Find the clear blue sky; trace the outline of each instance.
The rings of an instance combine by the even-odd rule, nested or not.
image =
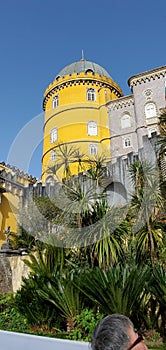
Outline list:
[[[46,88],[54,79],[57,74],[64,66],[81,59],[81,51],[84,50],[85,59],[95,62],[104,67],[121,87],[124,94],[131,94],[127,82],[128,78],[133,75],[147,70],[166,65],[166,0],[142,0],[138,1],[132,0],[121,1],[105,0],[66,0],[62,1],[54,0],[4,0],[0,0],[0,78],[1,92],[0,99],[1,103],[0,144],[0,161],[7,161],[34,176],[40,177],[41,172],[42,140],[42,104],[43,94]]]

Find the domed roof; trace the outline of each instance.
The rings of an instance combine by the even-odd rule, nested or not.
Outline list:
[[[90,61],[84,60],[86,59],[80,59],[82,60],[73,63],[63,68],[56,77],[56,78],[61,77],[75,73],[80,74],[78,73],[85,72],[83,73],[91,72],[94,74],[99,74],[100,76],[104,76],[112,79],[108,72],[102,67],[100,65]]]

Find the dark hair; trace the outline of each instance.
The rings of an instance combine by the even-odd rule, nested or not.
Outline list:
[[[113,314],[105,317],[100,321],[94,330],[92,337],[91,344],[92,350],[124,350],[128,347],[130,339],[128,333],[128,329],[133,326],[131,320],[127,317],[123,315],[119,314]]]

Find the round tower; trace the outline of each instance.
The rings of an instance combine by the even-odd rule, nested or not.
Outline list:
[[[58,161],[57,155],[59,146],[79,150],[79,154],[90,157],[103,154],[110,159],[110,137],[109,122],[106,103],[123,95],[121,89],[104,68],[97,64],[86,60],[83,58],[79,61],[71,64],[62,69],[45,91],[43,102],[43,108],[45,112],[44,129],[44,139],[42,163],[42,178],[44,182],[48,176],[47,169],[52,166]],[[72,167],[72,174],[78,174],[78,167],[75,163]],[[60,177],[64,177],[61,173]]]

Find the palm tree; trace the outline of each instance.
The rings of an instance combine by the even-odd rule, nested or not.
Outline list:
[[[106,193],[96,193],[96,186],[90,187],[86,186],[85,182],[81,182],[79,178],[70,184],[70,181],[64,188],[67,199],[63,215],[62,223],[68,222],[68,229],[66,228],[65,238],[68,243],[68,246],[73,247],[77,250],[78,254],[84,253],[92,267],[94,263],[107,269],[110,264],[114,264],[118,262],[118,259],[122,259],[124,243],[126,238],[126,233],[122,227],[122,223],[126,214],[127,208],[108,208]]]
[[[43,298],[50,303],[54,305],[54,306],[66,320],[67,332],[69,332],[74,329],[74,321],[76,316],[80,313],[84,306],[84,298],[82,292],[74,285],[78,283],[73,283],[74,278],[71,273],[63,272],[63,273],[58,280],[55,276],[54,280],[49,281],[46,285],[39,288],[37,293]]]
[[[134,223],[132,229],[133,233],[137,232],[136,239],[136,245],[138,249],[138,253],[140,256],[140,252],[150,251],[152,265],[154,265],[156,257],[155,249],[162,241],[162,232],[159,228],[157,224],[159,213],[163,205],[163,202],[160,189],[159,174],[155,167],[154,167],[146,161],[144,162],[138,162],[132,165],[130,169],[130,175],[133,182],[135,186],[135,192],[132,196],[131,205],[131,213],[134,213],[135,218]]]
[[[86,158],[87,158],[85,154],[86,153],[80,152],[80,150],[81,149],[77,148],[75,150],[74,158],[75,158],[74,162],[77,163],[78,163],[78,169],[77,173],[79,174],[80,172],[85,171]]]
[[[161,138],[158,143],[160,146],[159,152],[159,156],[162,157],[164,154],[165,156],[166,148],[166,108],[164,108],[161,110],[161,114],[159,118],[159,122],[160,138]]]
[[[158,160],[160,171],[161,190],[164,198],[166,198],[166,108],[165,108],[161,110],[161,114],[159,120],[160,139],[157,143],[159,145]]]
[[[48,172],[51,173],[49,172],[56,174],[57,176],[57,172],[61,169],[62,173],[62,177],[66,179],[67,181],[71,176],[71,164],[75,162],[77,160],[74,158],[78,156],[77,152],[75,148],[71,146],[70,147],[66,144],[59,144],[59,145],[56,149],[56,161],[55,165],[48,168]]]
[[[53,264],[46,260],[45,255],[40,249],[34,253],[30,254],[27,259],[24,260],[24,263],[29,267],[30,271],[28,278],[23,278],[23,282],[20,290],[18,290],[15,296],[15,305],[20,312],[27,318],[30,324],[42,325],[55,323],[57,316],[57,310],[52,308],[52,306],[49,302],[45,302],[42,297],[38,293],[38,289],[42,286],[46,285],[50,279],[52,279],[54,275],[58,278],[60,270],[55,260]]]
[[[104,314],[113,313],[121,313],[126,315],[134,320],[138,320],[145,306],[144,299],[147,292],[145,287],[149,279],[150,273],[150,269],[147,268],[147,266],[143,267],[133,266],[135,267],[130,268],[126,265],[125,267],[119,265],[111,267],[106,271],[98,267],[97,267],[88,271],[82,277],[80,274],[80,281],[78,286],[85,295],[97,306],[99,311]]]
[[[155,176],[157,175],[157,170],[155,166],[148,161],[146,160],[142,161],[137,161],[132,164],[131,165],[129,169],[129,174],[131,181],[131,182],[134,187],[135,194],[138,195],[140,191],[144,189],[145,187],[146,186],[151,184],[151,179]]]
[[[99,156],[92,159],[85,159],[89,167],[84,176],[75,178],[68,177],[68,181],[62,184],[60,193],[62,205],[62,214],[58,217],[59,226],[58,230],[61,237],[65,237],[64,239],[68,246],[76,248],[79,255],[80,253],[80,248],[87,258],[90,264],[93,265],[95,261],[100,266],[104,266],[106,269],[109,264],[114,264],[123,255],[124,235],[119,233],[119,230],[115,230],[121,222],[124,214],[119,208],[111,208],[109,211],[106,195],[103,191],[103,179],[105,170],[104,166],[106,159],[104,156]],[[72,154],[73,163],[75,155],[78,156],[77,152]],[[65,146],[65,155],[67,155],[67,149]],[[76,157],[77,161],[80,158]]]
[[[64,209],[66,217],[67,216],[73,216],[73,218],[76,218],[76,227],[80,229],[83,225],[83,220],[85,221],[86,214],[90,214],[92,212],[92,208],[94,201],[95,199],[96,201],[96,197],[94,194],[94,188],[89,188],[85,187],[83,181],[81,185],[80,180],[77,180],[73,183],[69,183],[68,186],[65,186],[65,192],[68,199],[67,205]]]
[[[124,248],[127,231],[126,233],[126,226],[123,219],[125,213],[125,209],[123,208],[110,207],[110,208],[107,207],[105,212],[103,216],[91,227],[90,233],[90,237],[89,241],[92,245],[92,257],[98,262],[98,266],[107,270],[109,266],[118,263],[118,261],[123,260],[124,252]]]
[[[163,341],[166,342],[166,273],[165,268],[159,265],[157,265],[153,268],[152,272],[152,276],[150,280],[150,290],[153,294],[155,297],[159,305],[159,313],[161,316],[161,321],[162,319],[161,326],[161,333],[163,337]]]
[[[88,168],[87,172],[87,176],[91,179],[92,179],[93,183],[98,189],[99,185],[101,188],[103,184],[103,176],[105,172],[105,165],[107,158],[103,155],[99,155],[92,158],[87,159]]]
[[[153,266],[157,261],[158,254],[161,249],[162,249],[163,245],[163,237],[164,233],[162,225],[163,224],[157,221],[157,220],[152,222],[150,218],[148,225],[146,223],[138,232],[136,236],[136,260],[137,262],[144,261],[149,258],[149,253],[150,251],[150,255],[152,264]]]

